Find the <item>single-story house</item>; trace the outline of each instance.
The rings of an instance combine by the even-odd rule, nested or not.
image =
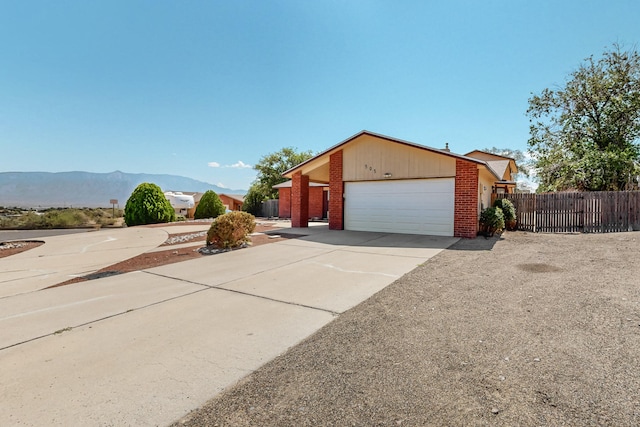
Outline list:
[[[518,172],[514,159],[477,151],[464,155],[456,154],[447,149],[438,149],[367,131],[362,131],[285,172],[283,176],[291,179],[291,217],[293,227],[308,227],[310,183],[328,184],[328,210],[329,228],[338,230],[371,231],[451,236],[473,238],[478,234],[480,210],[490,206],[492,193],[514,191],[513,173]]]
[[[219,194],[219,197],[226,209],[233,211],[238,211],[242,210],[242,206],[244,201],[244,196],[236,194]]]
[[[308,207],[308,218],[321,219],[327,218],[328,206],[328,184],[311,182],[309,184]],[[273,186],[273,188],[278,189],[279,194],[278,215],[281,218],[291,218],[291,195],[292,181],[290,180]]]

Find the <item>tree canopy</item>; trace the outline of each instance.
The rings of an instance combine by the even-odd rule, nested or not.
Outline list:
[[[287,180],[281,176],[284,172],[312,157],[313,151],[306,151],[298,152],[294,147],[285,147],[278,151],[264,156],[255,164],[254,169],[258,172],[255,183],[255,190],[266,199],[273,199],[278,198],[278,190],[272,187]]]
[[[531,120],[529,146],[540,183],[538,191],[554,191],[570,189],[589,191],[624,190],[636,187],[639,172],[640,148],[637,141],[640,136],[640,56],[635,49],[624,51],[615,43],[600,59],[586,58],[576,71],[571,73],[564,87],[553,90],[548,88],[530,98],[527,114]]]

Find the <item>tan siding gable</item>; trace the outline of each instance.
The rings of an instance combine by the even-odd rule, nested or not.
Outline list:
[[[344,158],[343,181],[352,181],[384,180],[384,173],[390,173],[392,179],[431,178],[455,176],[455,158],[404,144],[400,144],[365,134],[357,138],[344,148]]]

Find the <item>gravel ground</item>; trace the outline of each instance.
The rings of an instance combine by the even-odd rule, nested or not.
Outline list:
[[[640,426],[640,233],[593,235],[557,235],[516,232],[504,234],[502,238],[462,240],[353,309],[175,424],[193,426],[528,426]]]

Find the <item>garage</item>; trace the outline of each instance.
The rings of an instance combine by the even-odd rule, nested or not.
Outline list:
[[[448,236],[454,236],[454,206],[455,182],[454,178],[443,178],[439,179],[425,179],[378,181],[345,182],[344,217],[344,226],[345,230],[362,231],[371,231]]]

